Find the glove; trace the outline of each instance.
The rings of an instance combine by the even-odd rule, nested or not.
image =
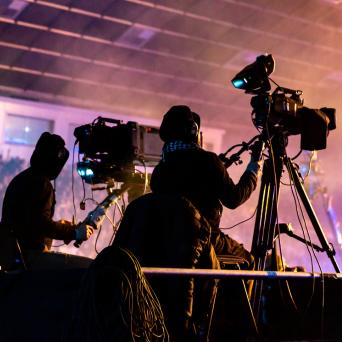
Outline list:
[[[80,224],[75,230],[76,236],[75,240],[78,241],[83,241],[88,240],[93,233],[94,230],[92,226],[85,224]]]
[[[262,160],[258,161],[253,161],[251,160],[247,166],[246,170],[247,170],[254,174],[258,177],[260,176],[262,172],[262,168],[263,162]]]
[[[102,206],[98,206],[100,207],[96,207],[93,211],[92,210],[89,214],[86,220],[87,223],[92,225],[94,228],[99,229],[99,228],[102,224],[105,218],[105,215],[106,211]]]
[[[257,177],[261,175],[261,173],[263,162],[262,157],[262,153],[264,146],[264,144],[262,140],[258,140],[252,144],[249,148],[250,151],[251,149],[251,159],[248,165],[247,166],[247,170],[255,174]]]

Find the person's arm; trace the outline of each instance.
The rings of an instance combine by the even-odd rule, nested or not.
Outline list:
[[[226,207],[231,209],[235,209],[249,199],[252,193],[256,188],[259,169],[258,163],[253,161],[249,163],[245,171],[242,175],[239,180],[236,184],[232,180],[222,162],[217,158],[216,162],[218,174],[217,174],[219,194],[219,198],[222,204]]]
[[[39,191],[37,191],[36,201],[32,207],[32,223],[37,233],[45,237],[53,239],[69,241],[77,239],[78,240],[87,240],[94,230],[90,226],[84,225],[76,225],[64,220],[56,221],[52,219],[54,209],[55,201],[53,189],[50,182],[44,182],[38,187]]]

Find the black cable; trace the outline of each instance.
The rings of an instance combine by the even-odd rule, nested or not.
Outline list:
[[[304,219],[305,227],[309,240],[312,252],[316,261],[317,265],[319,268],[321,276],[322,290],[322,295],[321,316],[321,320],[320,318],[321,325],[320,330],[321,328],[321,336],[323,336],[324,332],[324,320],[325,300],[325,283],[324,274],[321,266],[316,253],[312,245],[311,237],[310,236],[306,223],[303,213],[302,212],[302,216]],[[313,291],[309,301],[306,308],[304,316],[306,315],[313,298],[314,294],[315,281],[313,279]],[[310,172],[312,159],[314,154],[312,153],[310,160],[310,163],[309,170]],[[312,273],[313,271],[313,263],[312,265]],[[305,235],[303,231],[304,236],[305,238]]]
[[[302,207],[300,206],[299,206],[303,220],[306,233],[308,237],[310,244],[311,249],[314,257],[319,268],[321,273],[322,273],[322,269],[316,254],[315,249],[311,246],[313,246],[312,243],[311,238],[306,222]],[[300,203],[298,197],[299,196],[297,192],[296,193],[298,203]],[[303,235],[305,238],[305,233],[303,230]],[[313,264],[312,266],[312,273],[313,271]]]
[[[123,218],[123,213],[120,211],[121,216],[119,220],[115,224],[114,226],[113,224],[113,233],[110,240],[108,245],[110,246],[113,243],[116,233]],[[116,209],[117,206],[118,208],[120,207],[116,205],[114,209]],[[116,213],[113,213],[113,218],[115,214]]]
[[[81,201],[82,202],[84,202],[86,197],[85,181],[82,177],[82,183],[83,197]],[[93,199],[93,192],[91,192],[92,196],[91,198]]]
[[[275,82],[272,78],[268,77],[269,80],[273,83],[279,88],[281,88],[279,84]]]
[[[95,243],[94,247],[96,254],[99,254],[100,251],[97,249],[97,244],[102,231],[102,223],[98,230],[97,237],[96,235]]]
[[[123,216],[123,212],[119,205],[117,201],[115,201],[115,203],[113,211],[113,217],[112,221],[106,213],[105,215],[106,217],[110,222],[113,228],[113,233],[109,241],[108,246],[110,246],[114,239],[116,232],[121,221]],[[94,249],[95,249],[96,254],[99,254],[100,252],[101,251],[97,249],[98,242],[103,230],[103,224],[102,224],[99,229],[96,237]],[[116,224],[115,221],[115,215],[116,209],[117,207],[120,211],[121,216],[118,222]],[[99,203],[92,199],[87,198],[89,199],[87,200],[93,200],[98,205]],[[123,196],[120,196],[121,201],[123,201]]]
[[[239,222],[229,227],[223,228],[220,227],[220,230],[229,230],[235,228],[237,226],[250,220],[254,217],[257,211],[257,207],[256,207],[252,215],[251,217],[250,215],[250,217]]]
[[[285,282],[288,293],[289,296],[292,304],[295,310],[295,311],[299,312],[297,303],[296,302],[293,296],[290,286],[289,282],[286,280]],[[290,183],[289,185],[292,193],[293,195],[293,185],[291,175],[290,178]],[[281,234],[279,230],[279,247],[280,251],[281,251],[280,234]],[[297,214],[298,215],[296,199],[294,197],[295,201],[294,201]],[[281,258],[282,264],[284,270],[285,272],[286,268],[283,262],[283,258]],[[285,149],[285,160],[288,161],[286,151]],[[287,169],[289,169],[288,166]]]
[[[309,254],[311,263],[311,270],[312,274],[314,272],[314,268],[312,255],[314,256],[317,263],[321,271],[321,275],[323,276],[322,270],[319,263],[313,247],[312,248],[312,243],[311,239],[306,222],[304,214],[302,208],[300,204],[298,192],[294,192],[292,186],[291,189],[295,202],[295,205],[297,216],[300,226],[302,230],[303,236],[305,240],[305,244]],[[311,294],[304,310],[303,316],[303,320],[307,314],[315,293],[315,287],[316,281],[314,276],[312,279],[312,289]],[[308,244],[306,241],[306,235],[307,234],[310,244],[310,247]],[[293,176],[291,172],[290,177],[290,179],[293,179]],[[299,214],[298,208],[299,206],[301,216],[301,218]],[[303,219],[304,225],[303,227],[302,221]],[[311,251],[310,248],[311,245]],[[305,231],[304,229],[305,226]]]
[[[53,188],[54,194],[56,197],[56,179],[54,179],[53,182],[54,183]],[[62,247],[63,246],[67,244],[63,243],[59,245],[51,245],[51,247],[56,248]]]
[[[265,127],[266,129],[267,139],[269,148],[270,156],[270,157],[272,161],[273,170],[272,168],[273,173],[275,189],[275,199],[276,199],[275,203],[276,207],[276,220],[275,227],[278,229],[277,234],[278,232],[279,247],[280,259],[282,264],[283,270],[284,268],[283,261],[282,248],[281,250],[280,236],[278,211],[279,190],[277,182],[277,174],[275,166],[275,158],[272,143],[268,126],[268,124],[267,123]],[[272,241],[274,241],[275,235],[275,233],[272,237]],[[281,174],[278,176],[281,177]]]
[[[15,240],[16,244],[19,254],[22,265],[24,270],[27,271],[28,269],[25,259],[25,258],[20,245],[19,241],[15,236]],[[13,233],[14,235],[14,232]]]
[[[291,188],[292,198],[293,196],[296,212],[297,218],[301,228],[305,241],[306,241],[306,236],[304,228],[302,222],[303,219],[305,226],[308,236],[309,240],[310,238],[306,224],[305,218],[300,203],[300,201],[298,193],[294,191],[293,184],[292,179],[293,181],[293,175],[291,171],[289,173],[290,181],[292,184]],[[314,272],[314,266],[311,251],[308,244],[305,242],[307,249],[310,256],[311,266],[311,272]],[[300,216],[298,208],[300,208],[301,214],[301,218]],[[290,168],[287,169],[291,170]],[[311,239],[310,242],[311,244]]]
[[[114,246],[110,246],[101,251],[87,271],[82,281],[77,302],[73,311],[70,333],[64,335],[64,341],[116,341],[120,342],[133,341],[141,341],[166,342],[170,340],[164,321],[163,313],[158,299],[141,270],[139,263],[133,254],[127,250]]]
[[[148,176],[146,163],[145,163],[144,159],[141,158],[137,161],[141,162],[144,169],[144,170],[143,174],[142,172],[138,170],[138,172],[142,173],[143,175],[144,173],[144,189],[143,194],[145,194],[147,190],[147,188],[149,185],[149,181]]]
[[[301,148],[298,153],[293,157],[292,156],[291,160],[295,160],[296,159],[300,156],[303,151]]]
[[[72,191],[72,198],[74,214],[74,222],[77,222],[77,212],[75,202],[74,182],[74,160],[75,150],[77,142],[76,140],[73,147],[72,161],[71,172]]]
[[[272,158],[273,174],[275,183],[276,213],[276,221],[275,226],[277,230],[279,253],[282,268],[285,272],[285,268],[283,255],[281,241],[281,235],[279,227],[279,221],[278,210],[279,202],[278,204],[279,198],[279,190],[277,182],[277,175],[275,165],[275,160],[273,148],[268,128],[268,125],[266,125],[266,131],[268,138],[268,142],[269,146],[270,156]],[[293,297],[288,281],[285,281],[287,291],[290,298],[292,304],[295,310],[298,310],[298,307]],[[285,301],[283,292],[279,281],[279,285],[280,295],[283,301]],[[279,183],[281,179],[281,174],[282,170],[280,170],[279,179]],[[275,255],[276,260],[276,264],[278,264],[277,255]],[[277,242],[274,241],[275,235],[274,233],[273,240],[275,244]],[[285,152],[286,154],[286,149]]]
[[[279,253],[281,264],[282,269],[285,270],[281,241],[281,235],[279,227],[278,206],[278,202],[279,190],[277,182],[277,175],[275,165],[275,160],[273,148],[272,143],[272,139],[270,136],[269,132],[268,125],[266,125],[266,131],[267,135],[270,154],[270,158],[272,158],[273,174],[275,182],[274,181],[275,185],[276,211],[276,223],[279,251]],[[298,311],[298,307],[295,301],[290,288],[288,281],[286,280],[285,282],[288,294],[290,298],[292,304],[295,310]],[[282,288],[279,283],[279,285],[280,295],[283,300],[283,302],[285,301],[284,296],[282,289]],[[280,170],[279,181],[281,184],[281,174],[282,170]],[[275,236],[274,234],[273,239],[274,243],[276,243],[276,241],[274,241]],[[277,255],[275,255],[275,258],[277,258]],[[275,263],[278,263],[277,259]],[[286,154],[286,149],[285,152]]]

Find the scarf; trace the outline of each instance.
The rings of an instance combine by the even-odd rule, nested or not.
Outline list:
[[[197,150],[201,149],[199,145],[195,143],[188,143],[178,140],[174,141],[173,141],[165,143],[162,150],[162,160],[165,162],[169,153],[175,152],[178,151],[182,151]]]

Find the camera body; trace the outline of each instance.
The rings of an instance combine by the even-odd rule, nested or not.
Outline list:
[[[267,124],[273,127],[276,126],[281,127],[290,134],[296,134],[300,133],[298,128],[298,110],[303,107],[302,91],[285,88],[277,87],[275,91],[271,94],[262,94],[252,97],[251,101],[251,105],[253,109],[253,115],[252,119],[255,126],[262,128]]]
[[[272,93],[270,93],[271,87],[270,80],[274,83],[268,76],[274,71],[275,62],[272,56],[265,54],[257,57],[255,62],[247,66],[243,69],[232,79],[232,83],[235,88],[242,89],[249,94],[254,94],[251,100],[252,112],[252,119],[255,126],[259,129],[267,128],[268,133],[282,133],[288,136],[289,135],[301,134],[301,148],[305,150],[318,150],[326,148],[326,141],[329,131],[336,128],[336,112],[334,108],[329,108],[311,109],[303,106],[302,90],[295,90],[278,86]]]
[[[154,127],[140,125],[136,122],[130,121],[124,124],[121,120],[99,117],[92,123],[75,128],[74,135],[79,145],[79,153],[83,155],[82,161],[78,163],[77,167],[79,175],[88,183],[104,183],[114,179],[120,182],[126,181],[134,171],[135,165],[139,163],[148,166],[155,166],[160,159],[162,146],[162,142],[159,136],[159,130]]]

